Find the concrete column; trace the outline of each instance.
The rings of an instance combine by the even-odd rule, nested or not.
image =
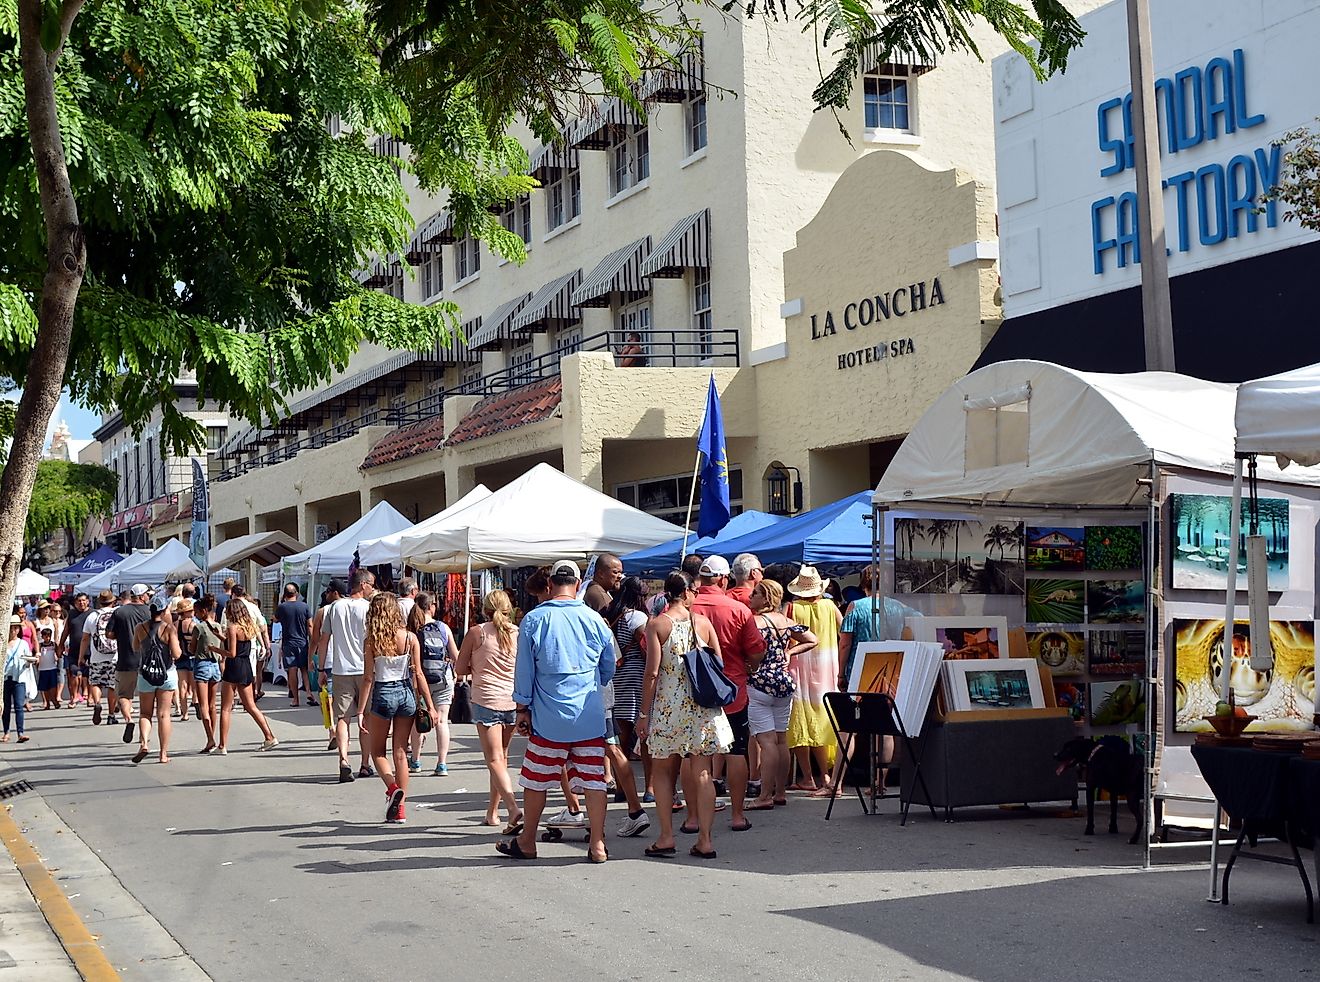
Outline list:
[[[301,503],[296,507],[297,519],[297,538],[300,543],[310,546],[313,542],[314,536],[314,528],[316,523],[315,506],[305,503]]]
[[[445,507],[459,500],[476,486],[475,467],[468,465],[461,465],[451,460],[446,460],[444,474]]]
[[[599,377],[614,370],[612,355],[604,352],[581,352],[564,358],[561,369],[563,394],[561,405],[564,470],[565,474],[597,490],[603,490],[603,456],[602,421],[609,418],[609,407],[595,403],[594,398],[602,389]]]

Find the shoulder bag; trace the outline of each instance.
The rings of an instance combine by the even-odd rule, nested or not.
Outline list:
[[[698,706],[711,709],[722,708],[732,703],[737,697],[737,689],[724,673],[721,662],[713,649],[700,642],[695,623],[690,614],[692,646],[683,656],[684,665],[688,678],[692,699]]]
[[[434,726],[423,693],[423,680],[417,677],[413,670],[413,662],[410,649],[408,652],[407,671],[408,680],[414,689],[415,701],[414,725],[419,734],[429,733]],[[420,639],[415,635],[411,636],[418,641],[420,646]]]

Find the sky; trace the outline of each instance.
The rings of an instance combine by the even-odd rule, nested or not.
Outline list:
[[[78,450],[93,438],[93,433],[100,425],[100,416],[87,410],[73,402],[69,397],[68,391],[63,391],[47,428],[45,445],[49,445],[50,437],[61,420],[68,423],[73,450],[73,458],[76,462]],[[16,402],[21,397],[21,389],[7,394],[2,397]]]

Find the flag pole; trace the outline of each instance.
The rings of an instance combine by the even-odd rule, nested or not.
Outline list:
[[[696,456],[684,529],[684,536],[680,559],[680,566],[686,557],[688,541],[690,533],[691,517],[702,456],[702,451],[698,449]]]

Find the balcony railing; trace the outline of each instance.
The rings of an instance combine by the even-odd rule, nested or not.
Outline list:
[[[342,419],[327,428],[243,460],[227,459],[216,480],[227,481],[253,470],[288,461],[304,450],[319,449],[352,437],[365,427],[382,425],[398,427],[432,418],[442,411],[444,398],[448,395],[495,395],[558,376],[563,358],[578,351],[610,351],[619,359],[631,332],[610,331],[584,338],[580,343],[565,345],[512,367],[471,380],[449,392],[436,392],[414,402],[387,409],[373,408],[355,417]],[[645,361],[645,367],[704,367],[718,365],[737,366],[741,363],[738,330],[707,331],[653,331],[644,337],[641,354],[631,356]]]

